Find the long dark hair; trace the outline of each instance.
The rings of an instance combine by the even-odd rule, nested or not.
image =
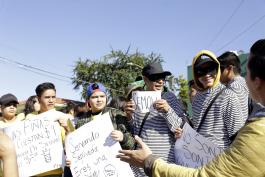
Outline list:
[[[30,113],[35,112],[34,105],[36,102],[37,97],[38,96],[34,95],[32,96],[31,96],[27,99],[24,110],[23,113],[24,111],[25,116]]]

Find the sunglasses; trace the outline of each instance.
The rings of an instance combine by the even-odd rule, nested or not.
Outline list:
[[[5,104],[4,107],[11,107],[9,106],[17,107],[17,103],[13,102],[12,102]]]
[[[165,81],[165,76],[161,75],[152,75],[148,76],[148,79],[153,82],[160,80]]]
[[[217,69],[213,67],[207,67],[203,68],[198,68],[195,72],[196,76],[200,77],[204,76],[208,74],[209,75],[215,75],[217,73]]]

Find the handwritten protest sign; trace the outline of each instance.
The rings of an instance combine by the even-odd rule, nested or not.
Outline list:
[[[183,133],[180,139],[177,140],[175,144],[175,158],[176,164],[182,165],[183,166],[197,168],[202,166],[210,161],[217,155],[221,152],[222,152],[222,148],[220,148],[209,140],[204,137],[191,128],[189,124],[186,123],[183,128]]]
[[[100,177],[133,177],[133,174],[128,164],[125,163],[116,158],[116,156],[121,148],[119,143],[113,140],[110,135],[113,129],[113,126],[111,122],[110,117],[108,113],[102,115],[96,119],[84,125],[78,129],[67,136],[65,144],[67,158],[71,160],[71,170],[73,177],[83,177],[87,176]]]
[[[5,128],[4,131],[13,141],[16,149],[17,156],[17,160],[19,171],[19,176],[22,177],[32,176],[38,174],[55,169],[62,167],[63,149],[61,137],[60,127],[58,122],[55,122],[46,117],[49,114],[41,114],[24,121],[19,122],[12,126]]]
[[[148,112],[152,109],[154,109],[153,107],[153,103],[157,100],[161,99],[161,92],[159,91],[133,91],[132,94],[132,98],[136,106],[136,107],[135,111],[138,112],[144,113]]]

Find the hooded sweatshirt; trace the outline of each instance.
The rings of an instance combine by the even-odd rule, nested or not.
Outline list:
[[[206,50],[202,50],[195,56],[192,63],[193,75],[195,84],[199,90],[193,100],[192,107],[192,111],[193,115],[192,119],[194,124],[194,128],[202,135],[210,140],[217,145],[222,148],[227,148],[232,142],[231,138],[244,124],[246,120],[245,119],[240,108],[240,102],[236,94],[230,89],[225,89],[225,86],[220,83],[220,64],[215,56],[212,52]],[[216,63],[218,67],[216,75],[213,86],[205,90],[200,82],[198,77],[194,71],[196,62],[203,54],[211,58]],[[223,89],[224,89],[211,106],[204,120],[202,122],[202,118],[207,108],[211,102],[214,98],[222,89]],[[202,123],[201,128],[197,129],[201,121]]]

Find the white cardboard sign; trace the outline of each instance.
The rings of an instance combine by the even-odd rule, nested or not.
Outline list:
[[[84,125],[68,135],[65,142],[67,158],[71,160],[71,170],[73,177],[84,177],[88,176],[107,177],[134,177],[133,173],[129,165],[119,160],[116,156],[121,148],[119,143],[113,140],[110,135],[113,129],[112,123],[110,119],[109,113],[105,113],[94,120]]]
[[[46,116],[49,114],[40,114],[29,119],[24,121],[18,122],[12,126],[5,128],[4,131],[11,139],[15,145],[17,156],[17,160],[19,172],[19,177],[24,177],[31,176],[62,167],[62,162],[64,157],[63,153],[63,149],[61,135],[60,127],[58,122],[55,122]]]
[[[155,109],[153,107],[153,103],[157,100],[161,99],[161,91],[133,91],[132,94],[132,98],[136,106],[135,112],[146,113],[150,111],[151,109]]]
[[[176,141],[174,151],[175,149],[175,158],[176,164],[188,167],[196,168],[200,167],[209,162],[216,156],[223,151],[223,149],[219,147],[198,133],[193,129],[191,128],[189,124],[186,123],[183,128],[183,133],[181,137]]]

